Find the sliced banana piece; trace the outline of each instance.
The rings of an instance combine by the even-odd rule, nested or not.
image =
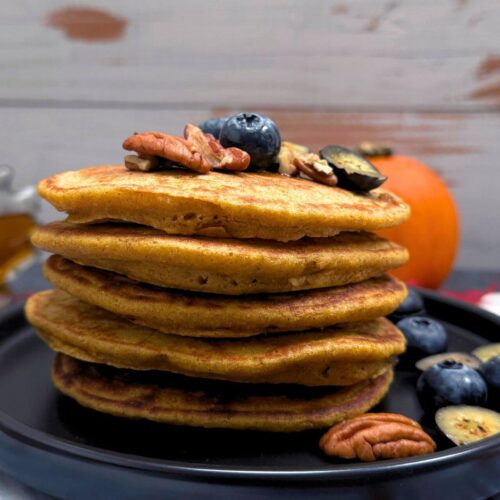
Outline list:
[[[445,407],[438,410],[435,417],[436,423],[441,431],[452,441],[458,445],[462,445],[474,442],[494,435],[500,432],[500,414],[492,410],[475,406],[458,405]]]
[[[471,353],[478,358],[483,362],[485,362],[494,357],[500,355],[500,343],[492,343],[488,344],[478,347]]]
[[[445,352],[420,359],[415,365],[418,370],[424,371],[440,361],[448,360],[452,360],[461,363],[474,369],[479,369],[481,365],[481,361],[476,357],[466,353],[460,352]]]

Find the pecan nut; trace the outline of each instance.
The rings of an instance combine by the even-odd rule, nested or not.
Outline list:
[[[159,168],[160,164],[158,157],[147,155],[127,155],[124,160],[125,166],[130,170],[146,171],[150,171]]]
[[[184,138],[158,132],[145,132],[136,134],[126,138],[122,145],[124,149],[136,152],[140,155],[161,157],[202,174],[208,173],[212,168],[221,168],[231,170],[245,170],[250,162],[250,156],[245,152],[236,148],[223,148],[217,140],[210,134],[205,134],[196,126],[189,124],[185,127]]]
[[[204,159],[214,168],[220,168],[229,170],[240,171],[245,170],[248,166],[250,162],[250,157],[248,153],[238,148],[234,147],[224,148],[216,138],[211,134],[206,134],[199,128],[191,124],[187,124],[184,131],[185,138]]]
[[[286,141],[282,141],[280,149],[277,159],[279,164],[279,173],[283,175],[290,176],[295,176],[299,174],[299,171],[296,166],[293,165],[293,161],[298,157],[309,153],[309,148],[301,145]]]
[[[353,418],[332,427],[320,440],[320,447],[326,455],[350,459],[357,458],[362,461],[373,461],[379,458],[401,458],[430,453],[436,449],[436,444],[417,422],[403,415],[387,413],[368,413]]]
[[[327,161],[322,159],[316,153],[308,153],[310,154],[300,155],[293,159],[293,165],[302,173],[313,180],[330,186],[335,186],[338,181],[333,171],[332,167],[329,166]]]

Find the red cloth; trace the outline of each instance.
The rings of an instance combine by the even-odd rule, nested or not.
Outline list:
[[[482,290],[478,289],[472,289],[460,292],[454,291],[445,290],[441,290],[440,293],[446,296],[450,297],[470,303],[477,305],[485,294],[497,291],[498,289],[496,285],[492,282],[487,288]]]

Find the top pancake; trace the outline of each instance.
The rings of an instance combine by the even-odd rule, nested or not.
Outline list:
[[[92,167],[58,174],[39,182],[39,193],[59,210],[68,212],[70,221],[80,223],[110,221],[127,221],[154,227],[170,234],[203,235],[214,237],[257,238],[285,241],[300,239],[305,236],[328,237],[346,230],[375,230],[395,226],[407,220],[411,211],[401,199],[391,193],[378,189],[364,195],[302,179],[291,178],[271,173],[229,173],[211,172],[205,176],[181,170],[146,173],[128,170],[121,165]]]
[[[73,224],[65,222],[56,222],[37,228],[32,237],[33,244],[41,249],[61,255],[78,263],[115,272],[145,283],[171,288],[231,295],[283,292],[345,285],[378,276],[405,263],[409,252],[399,245],[367,232],[344,232],[332,238],[309,238],[287,243],[265,240],[208,239],[203,237],[169,235],[161,231],[145,226],[122,224]]]

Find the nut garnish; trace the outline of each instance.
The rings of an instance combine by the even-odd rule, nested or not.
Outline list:
[[[296,176],[302,174],[308,178],[327,185],[334,186],[337,184],[337,179],[327,161],[323,160],[316,153],[310,153],[309,148],[298,144],[283,141],[278,155],[279,169],[279,173],[283,175],[292,176]]]
[[[158,157],[147,155],[138,155],[140,156],[132,155],[126,155],[124,161],[126,166],[129,170],[150,171],[156,169],[160,166],[160,162]]]
[[[401,458],[430,453],[436,449],[436,444],[417,422],[403,415],[387,413],[368,413],[350,419],[331,428],[320,440],[320,447],[327,455],[350,459],[357,458],[362,461],[374,461],[378,458]]]
[[[220,168],[230,170],[241,171],[246,169],[250,162],[250,157],[248,153],[236,147],[224,148],[216,138],[210,134],[206,134],[196,126],[191,124],[187,124],[184,131],[184,135],[186,139],[192,146],[194,151],[199,152],[202,157],[214,168]]]
[[[308,147],[297,144],[291,142],[283,141],[279,152],[277,157],[279,165],[279,173],[283,175],[291,176],[295,176],[299,174],[299,171],[297,167],[293,165],[293,162],[298,156],[310,153]]]
[[[293,165],[301,172],[313,180],[331,186],[335,186],[337,183],[337,178],[334,173],[332,167],[329,166],[327,161],[322,159],[316,153],[307,153],[309,154],[300,155],[294,158]]]
[[[250,162],[250,156],[246,152],[236,148],[224,148],[212,135],[203,133],[198,127],[188,123],[184,131],[184,138],[158,132],[145,132],[136,134],[126,138],[123,144],[124,149],[137,152],[141,156],[152,156],[164,158],[202,174],[208,173],[213,168],[219,168],[231,170],[245,170]],[[138,161],[132,161],[134,170]]]

